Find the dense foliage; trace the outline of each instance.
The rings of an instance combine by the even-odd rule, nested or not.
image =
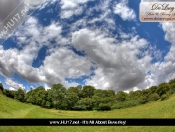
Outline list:
[[[95,87],[91,86],[83,86],[83,87],[80,85],[76,87],[71,87],[67,89],[62,85],[60,84],[54,84],[51,89],[45,90],[45,88],[41,86],[31,90],[27,92],[21,88],[20,88],[16,91],[12,91],[5,89],[4,88],[2,84],[0,82],[0,91],[8,97],[16,99],[22,102],[29,103],[36,105],[37,105],[48,108],[52,108],[68,110],[100,110],[104,111],[105,110],[118,109],[130,107],[135,106],[142,104],[144,104],[151,101],[163,100],[167,99],[170,95],[175,93],[175,79],[169,81],[169,83],[161,83],[161,84],[157,86],[153,86],[147,89],[139,90],[135,91],[131,91],[128,93],[122,92],[124,91],[119,91],[116,93],[112,90],[107,90],[95,89]]]
[[[3,93],[4,88],[1,82],[0,84],[0,94]]]

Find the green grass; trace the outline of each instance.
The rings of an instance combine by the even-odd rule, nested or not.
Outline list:
[[[96,111],[66,111],[51,109],[45,109],[38,106],[36,106],[29,104],[22,103],[18,101],[8,98],[2,95],[0,95],[0,118],[175,118],[175,96],[173,96],[169,99],[164,101],[161,101],[151,102],[147,104],[125,109],[115,110],[102,112]],[[160,126],[156,127],[142,127],[116,126],[82,126],[84,127],[78,126],[64,126],[50,127],[52,126],[44,127],[16,127],[10,126],[12,127],[8,127],[2,126],[4,127],[0,127],[0,132],[107,132],[161,132],[175,132],[175,127],[164,127]]]

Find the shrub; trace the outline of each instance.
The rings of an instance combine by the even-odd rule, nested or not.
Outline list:
[[[107,111],[111,110],[111,106],[108,104],[104,104],[102,102],[99,106],[98,110],[103,111]]]
[[[82,98],[82,99],[78,101],[72,109],[77,110],[92,110],[93,109],[92,105],[92,101],[91,98]]]
[[[161,97],[161,101],[162,101],[168,98],[167,94],[163,94]]]
[[[147,103],[148,102],[148,98],[145,96],[141,96],[140,99],[140,103],[143,104]]]
[[[160,97],[157,93],[156,93],[154,93],[150,95],[149,94],[148,101],[155,101],[161,98]]]

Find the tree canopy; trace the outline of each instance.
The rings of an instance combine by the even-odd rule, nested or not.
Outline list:
[[[27,103],[31,103],[35,105],[37,105],[48,108],[52,108],[70,110],[104,110],[119,109],[133,106],[140,105],[146,103],[150,101],[156,101],[160,99],[163,100],[167,99],[171,94],[174,94],[175,90],[175,79],[171,79],[168,83],[162,83],[157,86],[152,86],[149,88],[141,90],[133,91],[131,91],[128,93],[121,91],[116,92],[112,90],[108,90],[96,89],[95,87],[88,85],[83,87],[80,85],[66,89],[62,84],[58,83],[59,84],[54,84],[50,89],[46,90],[44,87],[40,86],[27,92],[21,88],[20,88],[16,91],[12,91],[4,88],[1,82],[0,85],[0,91],[8,97],[13,98],[22,102]]]

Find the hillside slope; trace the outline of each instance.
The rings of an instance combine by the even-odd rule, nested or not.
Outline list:
[[[0,118],[175,118],[175,96],[172,96],[170,99],[163,101],[152,102],[147,104],[135,107],[125,109],[109,111],[104,112],[92,111],[66,111],[50,109],[45,109],[38,106],[36,106],[29,104],[25,104],[12,99],[6,97],[0,94]],[[107,132],[122,131],[131,132],[135,131],[142,132],[151,132],[162,131],[160,132],[168,131],[175,132],[175,127],[126,127],[128,126],[116,127],[109,126],[101,127],[86,127],[88,126],[82,127],[78,126],[76,127],[72,126],[68,127],[66,126],[50,127],[52,126],[46,127],[12,127],[14,126],[8,127],[3,127],[0,127],[0,132],[53,132],[57,132],[55,131],[64,132],[104,132],[109,131]]]

